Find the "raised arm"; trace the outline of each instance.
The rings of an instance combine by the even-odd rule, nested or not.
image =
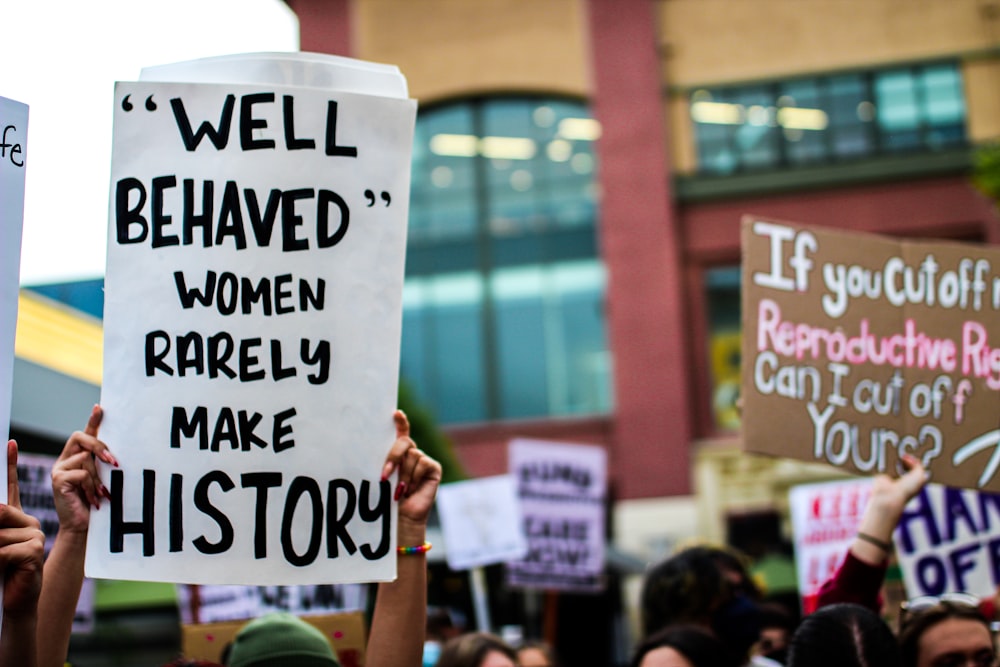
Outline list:
[[[42,583],[42,569],[44,554],[44,536],[37,520],[21,511],[16,465],[17,457],[17,445],[12,439],[7,444],[8,478],[8,505],[0,505],[0,567],[3,573],[3,619],[0,634],[0,667],[36,667],[36,633],[38,625],[37,605]]]
[[[422,663],[423,640],[426,628],[427,592],[427,574],[426,551],[419,548],[407,550],[407,547],[421,547],[425,544],[427,523],[442,473],[440,464],[420,450],[409,436],[409,424],[405,414],[397,410],[394,416],[397,437],[387,458],[382,474],[384,479],[399,469],[399,479],[395,494],[398,504],[398,545],[403,551],[397,555],[397,580],[379,584],[369,638],[366,665],[370,667],[419,667]]]
[[[840,602],[860,603],[878,613],[880,604],[879,593],[884,580],[888,559],[892,549],[892,535],[908,502],[919,493],[928,481],[926,470],[919,460],[911,455],[904,455],[902,459],[908,470],[896,479],[882,474],[873,479],[871,494],[862,516],[858,531],[850,547],[847,556],[834,576],[820,588],[818,605],[823,606]]]
[[[39,603],[40,635],[38,643],[38,667],[62,667],[66,660],[76,606],[83,582],[85,554],[91,507],[99,510],[101,498],[108,498],[108,492],[100,482],[95,457],[108,464],[118,465],[106,446],[98,438],[98,431],[103,415],[100,406],[94,406],[84,431],[73,432],[52,469],[52,483],[54,499],[59,521],[59,529],[52,549],[44,565],[44,583]]]

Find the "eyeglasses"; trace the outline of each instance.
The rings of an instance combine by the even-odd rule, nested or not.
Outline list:
[[[980,602],[979,598],[967,593],[959,593],[947,593],[937,596],[921,596],[905,601],[901,604],[901,609],[909,613],[913,613],[936,606],[941,603],[949,603],[955,605],[973,607],[977,608]]]
[[[945,593],[938,596],[920,596],[901,603],[901,622],[905,621],[907,616],[933,608],[943,604],[974,609],[978,610],[981,602],[979,598],[967,593],[953,592],[955,593]],[[991,631],[995,633],[1000,631],[1000,622],[993,621],[988,623]]]

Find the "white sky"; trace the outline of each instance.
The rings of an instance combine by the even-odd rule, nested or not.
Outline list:
[[[0,95],[29,105],[25,206],[20,274],[22,286],[102,276],[105,267],[114,81],[135,81],[143,67],[217,55],[261,51],[294,51],[298,49],[298,21],[282,0],[15,0],[3,2],[3,34],[0,38]]]

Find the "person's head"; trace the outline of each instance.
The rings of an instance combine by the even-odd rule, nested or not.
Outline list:
[[[697,625],[677,625],[664,628],[652,634],[637,646],[630,664],[631,667],[737,667],[741,662],[727,651],[721,640],[705,628]]]
[[[696,546],[682,550],[649,570],[644,581],[641,596],[641,604],[644,635],[648,636],[669,625],[682,624],[695,624],[711,629],[733,653],[745,657],[760,635],[760,621],[757,603],[760,597],[759,591],[749,576],[743,558],[736,552],[712,546]]]
[[[901,663],[899,646],[890,628],[876,613],[864,606],[844,603],[827,606],[808,616],[803,620],[792,637],[788,652],[787,667],[898,667]]]
[[[977,667],[993,667],[996,663],[996,655],[989,623],[975,604],[955,601],[940,601],[918,610],[904,610],[905,614],[901,621],[899,639],[903,667],[957,667],[971,664]]]
[[[516,651],[518,663],[519,667],[557,667],[557,663],[554,652],[550,646],[545,642],[534,640],[530,640],[521,644]]]
[[[482,632],[471,632],[460,635],[449,640],[443,645],[436,667],[517,667],[517,656],[515,650],[497,636]]]
[[[426,626],[426,639],[441,642],[445,641],[461,633],[461,629],[456,625],[452,614],[448,609],[440,607],[429,607],[428,610]]]
[[[775,602],[764,602],[760,606],[761,629],[759,639],[755,648],[755,653],[783,662],[787,651],[788,644],[796,628],[797,619],[785,605]]]
[[[226,663],[230,667],[341,667],[330,643],[320,630],[295,616],[287,613],[270,613],[253,620],[242,627],[233,640]]]

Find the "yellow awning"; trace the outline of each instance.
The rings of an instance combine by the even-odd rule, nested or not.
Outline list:
[[[20,358],[95,385],[101,385],[103,360],[103,332],[101,320],[27,290],[21,290],[19,294],[15,349],[15,355]]]

